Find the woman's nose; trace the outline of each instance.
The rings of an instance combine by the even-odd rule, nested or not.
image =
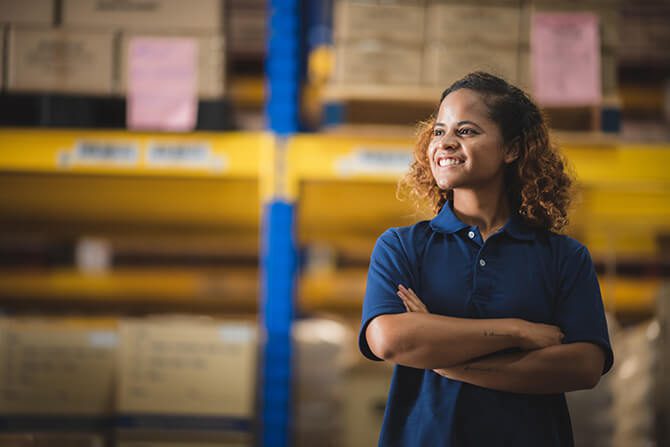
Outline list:
[[[458,146],[458,142],[454,137],[450,136],[445,136],[440,142],[440,147],[444,149],[445,150],[456,149]]]

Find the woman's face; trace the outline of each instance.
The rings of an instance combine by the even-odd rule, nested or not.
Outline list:
[[[505,153],[502,135],[498,124],[489,118],[488,109],[478,92],[463,88],[455,91],[446,96],[440,105],[427,154],[433,176],[440,189],[457,189],[462,188],[475,189],[499,182],[501,188],[504,177],[504,166],[514,160],[513,156]]]

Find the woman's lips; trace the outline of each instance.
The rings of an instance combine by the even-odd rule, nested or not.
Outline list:
[[[451,167],[460,165],[464,163],[464,160],[456,157],[450,157],[440,156],[442,157],[437,157],[436,162],[437,166],[442,167]]]

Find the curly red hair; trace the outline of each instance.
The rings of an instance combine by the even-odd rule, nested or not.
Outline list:
[[[522,90],[493,75],[482,72],[474,72],[457,81],[443,92],[440,102],[451,92],[464,88],[468,88],[481,94],[492,119],[500,126],[506,150],[518,150],[518,158],[508,166],[505,176],[505,185],[511,210],[518,213],[530,226],[556,231],[562,230],[568,223],[568,210],[573,194],[573,183],[566,160],[550,142],[547,126],[540,110]],[[435,123],[435,115],[419,124],[413,161],[408,172],[399,185],[399,191],[405,190],[417,201],[417,205],[428,202],[434,213],[438,213],[447,200],[453,198],[453,191],[440,189],[432,174],[427,152]]]

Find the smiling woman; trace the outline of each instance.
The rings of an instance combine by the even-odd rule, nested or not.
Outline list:
[[[471,74],[456,82],[443,92],[436,115],[420,124],[418,141],[415,147],[415,158],[408,173],[398,186],[406,192],[419,203],[428,200],[437,214],[447,200],[453,198],[453,186],[438,183],[448,181],[447,176],[435,177],[436,152],[438,148],[443,148],[437,155],[449,155],[459,161],[467,161],[455,149],[454,142],[464,143],[474,139],[474,145],[480,148],[483,143],[492,146],[485,155],[498,157],[494,164],[504,155],[505,161],[503,167],[507,200],[531,223],[558,231],[567,224],[567,210],[571,197],[571,178],[566,172],[566,163],[549,141],[547,128],[541,113],[537,107],[523,91],[490,74],[478,72]],[[469,117],[454,122],[456,116]],[[481,134],[485,135],[486,143],[482,141]]]
[[[614,363],[598,282],[588,249],[574,239],[558,233],[567,222],[571,182],[559,153],[549,144],[547,128],[537,107],[523,91],[492,75],[478,72],[468,75],[444,91],[435,116],[422,125],[410,170],[403,183],[418,201],[429,200],[437,215],[431,220],[388,230],[379,237],[371,257],[359,341],[361,352],[370,359],[389,361],[396,365],[379,442],[379,446],[572,446],[573,438],[564,392],[592,388]]]

